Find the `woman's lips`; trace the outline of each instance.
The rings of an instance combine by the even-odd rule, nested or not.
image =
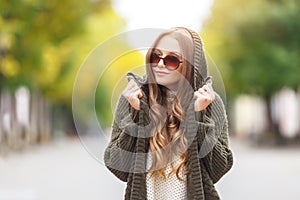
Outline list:
[[[155,73],[159,76],[163,76],[168,75],[168,73],[160,71],[156,71]]]

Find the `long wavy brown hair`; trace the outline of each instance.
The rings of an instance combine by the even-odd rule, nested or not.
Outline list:
[[[183,177],[180,177],[180,172],[183,168],[185,174],[189,173],[188,172],[185,167],[187,160],[187,140],[185,136],[185,129],[180,125],[184,124],[185,118],[185,111],[190,101],[186,101],[186,96],[187,87],[190,87],[193,83],[193,65],[188,61],[193,61],[194,47],[191,37],[187,31],[183,28],[178,27],[163,33],[156,39],[152,47],[148,51],[146,57],[146,70],[148,78],[149,99],[149,103],[151,107],[150,117],[154,125],[150,139],[150,149],[152,156],[152,163],[149,171],[151,175],[156,177],[159,176],[166,178],[172,174],[175,174],[179,180],[183,181]],[[175,97],[171,104],[168,102],[167,97],[169,89],[156,83],[155,78],[151,64],[151,54],[162,38],[167,36],[170,36],[177,40],[181,49],[183,61],[180,72],[183,75],[181,79],[178,83],[178,89]],[[165,173],[168,163],[172,163],[174,156],[178,156],[181,158],[180,163],[176,166],[172,165],[172,171],[168,174]],[[189,86],[186,85],[188,80]]]

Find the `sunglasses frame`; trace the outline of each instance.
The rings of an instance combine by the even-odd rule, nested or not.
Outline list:
[[[159,62],[160,62],[161,58],[163,61],[164,65],[168,70],[173,71],[177,69],[178,69],[178,68],[183,61],[178,58],[178,57],[174,55],[170,55],[170,54],[165,56],[165,57],[160,56],[158,53],[152,52],[150,58],[150,63],[152,67],[157,67]],[[165,64],[165,60],[168,56],[171,57],[175,57],[178,61],[178,63],[176,67],[174,68],[169,68],[168,65]],[[156,65],[153,65],[153,61],[152,58],[153,54],[156,54],[159,59]]]

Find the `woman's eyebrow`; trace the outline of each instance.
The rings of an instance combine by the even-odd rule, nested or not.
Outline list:
[[[159,49],[154,48],[153,51],[153,52],[157,52],[161,53],[163,52]]]
[[[180,56],[182,56],[180,52],[172,51],[168,53],[173,54]]]
[[[180,58],[181,60],[182,58],[182,54],[178,52],[174,51],[170,51],[172,52],[169,52],[169,54],[174,55]]]

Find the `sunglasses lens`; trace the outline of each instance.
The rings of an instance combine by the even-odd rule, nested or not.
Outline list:
[[[177,57],[168,55],[168,57],[167,55],[164,59],[164,62],[167,68],[171,70],[174,70],[179,66],[180,62],[178,58]]]
[[[152,53],[151,56],[151,62],[153,66],[157,66],[160,60],[160,56],[158,54],[154,53]]]

